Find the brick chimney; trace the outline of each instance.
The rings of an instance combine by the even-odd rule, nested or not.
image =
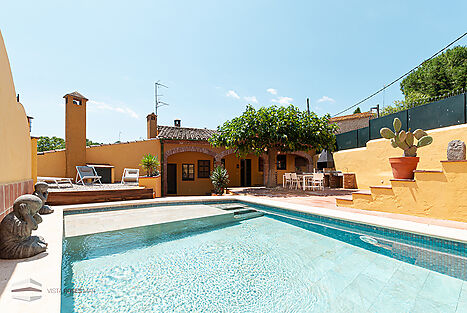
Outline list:
[[[177,127],[181,127],[181,120],[179,119],[175,119],[174,122],[174,126]]]
[[[147,139],[156,138],[158,134],[157,125],[157,115],[153,113],[147,115]]]

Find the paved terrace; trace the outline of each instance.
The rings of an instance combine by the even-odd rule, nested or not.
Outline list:
[[[467,230],[467,223],[447,220],[441,220],[408,215],[356,209],[336,206],[336,197],[350,196],[352,192],[359,191],[355,189],[337,189],[327,188],[323,191],[307,191],[283,188],[283,187],[270,188],[262,187],[241,187],[228,189],[239,195],[262,199],[277,200],[277,201],[328,209],[344,212],[355,213],[404,221],[414,222],[423,224],[441,226],[460,229]],[[324,210],[323,213],[328,210]]]

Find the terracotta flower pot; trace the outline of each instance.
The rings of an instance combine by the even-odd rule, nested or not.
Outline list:
[[[397,179],[413,179],[414,177],[414,170],[416,170],[418,162],[419,162],[419,157],[397,157],[395,158],[389,158],[389,161],[391,165],[394,178]]]

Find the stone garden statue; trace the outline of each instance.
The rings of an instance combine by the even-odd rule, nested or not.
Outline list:
[[[39,214],[43,215],[48,214],[50,214],[54,212],[53,208],[52,210],[48,205],[45,205],[48,195],[48,184],[44,182],[39,182],[35,184],[34,189],[33,195],[37,196],[38,197],[42,200],[42,204],[43,204],[40,210],[39,209]]]
[[[457,160],[465,160],[466,158],[466,146],[464,142],[460,140],[453,140],[449,142],[447,150],[447,159],[452,161]]]
[[[28,258],[40,253],[46,251],[47,245],[42,237],[35,236],[31,236],[32,231],[38,229],[38,224],[42,222],[42,218],[38,213],[43,206],[43,201],[38,197],[34,195],[22,195],[16,199],[13,205],[13,211],[7,215],[0,223],[0,258],[9,259]]]

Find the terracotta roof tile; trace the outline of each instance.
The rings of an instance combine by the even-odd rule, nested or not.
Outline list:
[[[376,117],[376,114],[372,112],[362,112],[364,113],[359,113],[348,115],[333,117],[328,120],[331,122],[337,122],[339,121],[352,119],[371,118],[369,119]]]
[[[205,141],[209,139],[217,130],[194,128],[179,127],[169,126],[158,126],[158,138],[163,139],[186,140],[192,140]]]

